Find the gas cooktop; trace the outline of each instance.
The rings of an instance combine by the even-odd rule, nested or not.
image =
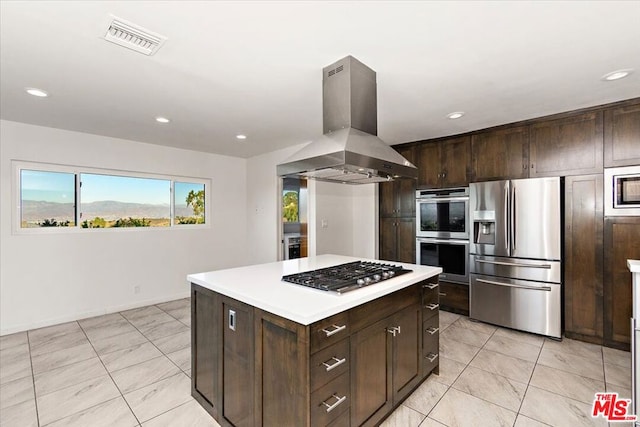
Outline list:
[[[283,276],[282,280],[288,282],[309,287],[326,291],[336,292],[340,294],[383,281],[412,271],[397,265],[364,261],[356,261],[325,268],[306,272]]]

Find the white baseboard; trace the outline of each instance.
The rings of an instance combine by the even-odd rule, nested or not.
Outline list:
[[[118,312],[166,302],[186,298],[190,296],[190,291],[186,291],[178,294],[141,301],[137,301],[133,303],[107,307],[103,309],[81,312],[25,324],[17,325],[4,329],[0,329],[0,336],[31,330],[59,324]]]

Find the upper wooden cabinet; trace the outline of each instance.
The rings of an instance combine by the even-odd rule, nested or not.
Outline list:
[[[604,118],[605,125],[604,140],[605,167],[614,167],[640,164],[640,103],[606,110]]]
[[[413,217],[415,213],[415,200],[416,180],[412,179],[405,178],[379,184],[379,193],[380,217]],[[415,148],[412,146],[398,148],[397,151],[410,162],[415,164]]]
[[[471,139],[468,135],[463,137],[455,138],[422,144],[418,149],[417,165],[419,170],[418,185],[419,188],[439,188],[464,186],[468,185],[470,176]]]
[[[530,177],[579,175],[588,174],[603,173],[603,111],[595,111],[560,119],[546,121],[530,125]]]
[[[529,162],[529,130],[527,126],[522,126],[481,133],[472,136],[471,143],[473,181],[482,181],[502,179],[510,179],[527,178],[529,174],[528,166]]]

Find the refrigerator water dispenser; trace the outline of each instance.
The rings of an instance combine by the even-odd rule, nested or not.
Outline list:
[[[495,211],[474,211],[473,216],[473,242],[476,244],[486,244],[495,245]]]

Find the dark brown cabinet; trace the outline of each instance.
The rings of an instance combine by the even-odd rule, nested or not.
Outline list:
[[[403,179],[395,179],[395,181],[379,183],[380,211],[380,217],[413,217],[415,213],[415,200],[416,180],[405,178]],[[398,147],[397,152],[409,161],[415,164],[415,151],[414,146]]]
[[[632,275],[627,266],[627,259],[640,259],[640,217],[606,217],[604,225],[604,345],[629,351],[630,335],[630,320],[632,316]]]
[[[439,299],[440,309],[451,312],[468,316],[469,312],[469,285],[442,281],[440,283]]]
[[[379,184],[379,202],[380,210],[379,215],[380,219],[379,226],[379,259],[411,263],[415,263],[415,200],[416,180],[410,179],[396,179],[396,180]],[[415,159],[415,151],[413,146],[399,147],[397,151],[413,164]]]
[[[595,111],[554,120],[548,120],[530,125],[530,143],[529,147],[530,163],[530,177],[581,175],[586,174],[603,173],[603,111]]]
[[[564,241],[565,261],[564,295],[565,336],[602,344],[603,332],[603,192],[603,174],[565,177],[565,237]]]
[[[605,167],[614,167],[640,164],[640,103],[636,103],[629,105],[605,110],[604,123],[605,121],[604,141]]]
[[[527,125],[518,127],[508,128],[480,133],[472,136],[471,143],[473,181],[482,181],[525,178],[529,177],[529,130]]]
[[[379,258],[383,260],[411,263],[415,263],[415,218],[392,218],[380,218],[379,235],[379,246],[380,244]]]
[[[387,416],[432,372],[438,369],[438,337],[437,276],[306,326],[242,303],[192,283],[192,395],[222,426],[365,426],[376,425]]]
[[[468,136],[460,137],[432,142],[424,143],[418,147],[417,160],[417,166],[419,170],[418,183],[418,188],[434,188],[457,187],[467,186],[470,180],[471,158],[471,138]]]

